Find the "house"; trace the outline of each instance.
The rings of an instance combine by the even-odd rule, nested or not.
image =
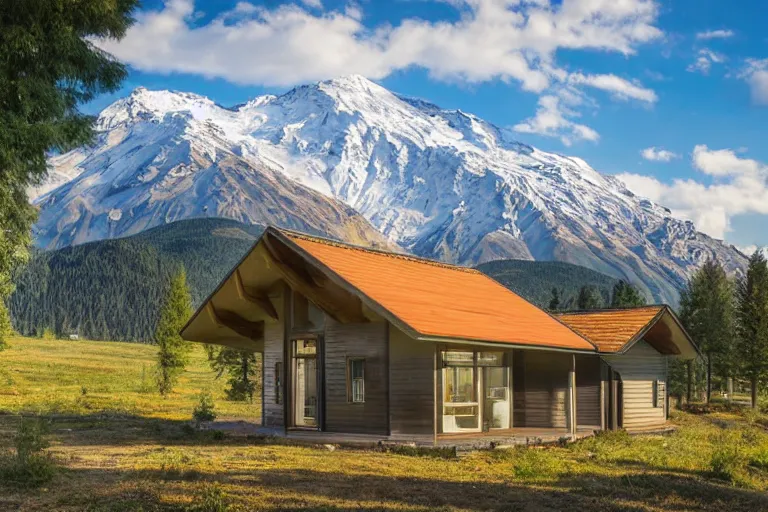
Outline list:
[[[263,353],[262,425],[284,435],[302,435],[321,439],[323,434],[436,444],[458,439],[577,437],[605,428],[645,428],[662,426],[666,420],[666,362],[669,357],[694,358],[698,351],[667,306],[552,317],[477,270],[389,252],[363,248],[290,231],[269,228],[191,318],[181,333],[186,340],[223,345]]]

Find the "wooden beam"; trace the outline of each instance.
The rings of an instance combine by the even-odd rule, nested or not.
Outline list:
[[[217,310],[209,300],[207,308],[209,314],[212,318],[217,326],[222,326],[228,328],[243,337],[253,340],[259,340],[264,338],[264,321],[255,322],[247,320],[238,314],[228,310]]]
[[[278,314],[274,306],[267,295],[254,288],[245,286],[239,269],[236,269],[234,276],[238,294],[240,298],[249,302],[257,306],[272,319],[278,320]]]
[[[279,249],[266,236],[263,240],[271,262],[280,272],[286,282],[291,288],[300,292],[331,316],[335,320],[342,323],[366,323],[370,320],[362,313],[362,304],[358,298],[341,289],[341,293],[333,293],[329,287],[321,287],[317,285],[316,280],[309,271],[301,268],[297,269],[286,263],[279,253]],[[341,305],[345,303],[352,303],[353,307]]]

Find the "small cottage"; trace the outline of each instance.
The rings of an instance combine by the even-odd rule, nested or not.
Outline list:
[[[694,359],[698,350],[667,306],[570,314],[554,318],[477,270],[380,250],[364,248],[270,227],[192,317],[181,333],[186,340],[229,346],[263,354],[262,425],[284,435],[351,437],[436,444],[454,439],[534,437],[543,438],[575,437],[610,428],[646,429],[663,427],[667,417],[667,363],[670,358]]]

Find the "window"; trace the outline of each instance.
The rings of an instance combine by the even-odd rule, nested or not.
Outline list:
[[[354,403],[362,403],[365,401],[364,396],[365,369],[365,360],[357,358],[358,359],[348,359],[348,401]]]
[[[665,399],[665,382],[662,380],[653,380],[653,387],[652,391],[653,395],[653,407],[658,408],[663,408]]]
[[[283,366],[282,362],[275,362],[275,380],[274,378],[275,385],[275,404],[282,404],[283,400],[282,393],[283,388],[282,384]]]

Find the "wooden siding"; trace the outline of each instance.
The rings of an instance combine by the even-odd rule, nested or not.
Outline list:
[[[660,388],[663,393],[661,404],[666,403],[667,358],[642,340],[624,354],[603,356],[607,363],[620,374],[622,380],[623,412],[623,422],[622,427],[628,429],[662,425],[666,422],[666,412],[665,407],[655,407],[653,385],[655,380],[662,382]]]
[[[275,373],[276,363],[283,362],[283,383],[285,383],[287,368],[284,359],[284,335],[283,318],[276,322],[267,322],[265,326],[265,338],[263,359],[264,363],[263,376],[263,421],[265,425],[275,427],[284,426],[284,405],[276,403],[275,382]],[[277,312],[283,312],[282,300],[278,300],[275,305]]]
[[[514,427],[566,428],[566,402],[568,386],[568,375],[572,362],[573,355],[553,352],[525,350],[514,350],[513,362]]]
[[[600,400],[601,372],[601,362],[599,356],[576,355],[576,369],[575,373],[576,383],[576,413],[578,426],[592,426],[599,427],[601,424],[601,404]]]
[[[434,364],[435,344],[416,341],[390,324],[389,330],[390,382],[390,424],[391,434],[434,434],[434,417],[435,413],[434,390]]]
[[[325,367],[325,429],[330,432],[376,434],[387,434],[388,413],[387,408],[387,322],[356,324],[340,324],[327,317],[324,341]],[[351,403],[348,399],[347,362],[348,358],[361,358],[365,359],[364,390],[364,403]]]

